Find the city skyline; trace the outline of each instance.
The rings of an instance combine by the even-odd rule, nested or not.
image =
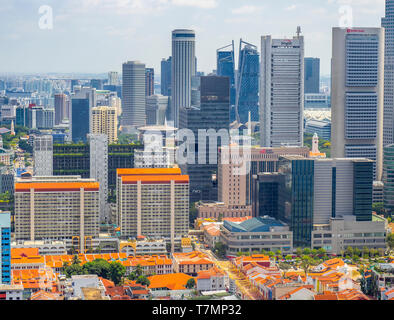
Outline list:
[[[54,0],[43,3],[37,0],[28,1],[17,0],[12,3],[0,5],[0,25],[3,31],[1,39],[5,47],[14,48],[0,52],[0,59],[7,62],[2,72],[16,72],[35,73],[39,72],[104,73],[110,70],[120,71],[123,61],[138,60],[159,71],[161,59],[171,55],[171,31],[180,28],[193,29],[196,33],[196,55],[198,59],[198,71],[209,73],[216,68],[216,51],[217,47],[241,38],[248,42],[258,45],[261,34],[271,34],[274,38],[292,37],[300,24],[305,38],[305,56],[321,58],[321,75],[330,75],[331,28],[339,25],[343,17],[342,10],[350,7],[353,12],[353,26],[378,27],[384,14],[384,0],[369,0],[345,1],[339,0],[313,1],[303,0],[296,3],[286,0],[277,4],[251,0],[240,1],[228,0],[214,0],[192,1],[178,0],[118,1],[98,0],[68,1],[64,3]],[[52,29],[40,29],[39,22],[47,11],[39,12],[39,8],[45,5],[50,6],[53,16]],[[216,31],[218,36],[212,36],[212,30]],[[71,48],[81,48],[79,53]]]

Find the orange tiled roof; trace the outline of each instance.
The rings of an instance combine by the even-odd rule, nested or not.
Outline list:
[[[252,216],[247,216],[243,217],[230,217],[221,219],[224,221],[235,222],[244,222],[244,221],[252,219]]]
[[[118,168],[117,171],[117,176],[132,175],[180,175],[181,173],[181,169],[179,168]]]
[[[173,290],[185,290],[187,281],[193,277],[183,273],[172,273],[174,274],[157,275],[149,277],[148,278],[150,282],[149,289],[168,288],[166,289]]]
[[[225,273],[217,267],[215,266],[207,270],[206,270],[198,272],[197,280],[198,279],[209,279],[212,277],[225,276]]]
[[[177,263],[181,265],[196,264],[212,264],[213,266],[213,263],[206,254],[203,253],[199,251],[192,251],[194,252],[184,253],[173,253],[174,258],[177,262]]]
[[[48,183],[46,182],[31,182],[19,183],[15,183],[15,192],[29,191],[30,189],[41,190],[55,191],[62,190],[76,190],[82,188],[86,189],[99,190],[99,182],[54,182],[56,181]]]
[[[61,300],[61,297],[57,294],[41,290],[39,290],[31,295],[30,300]]]
[[[37,248],[11,248],[11,256],[12,258],[17,257],[23,257],[34,256],[38,256],[39,254],[39,249]]]
[[[189,176],[187,175],[137,175],[134,175],[130,176],[122,176],[121,179],[122,183],[135,182],[139,181],[144,182],[171,182],[169,181],[173,180],[176,182],[189,182]]]

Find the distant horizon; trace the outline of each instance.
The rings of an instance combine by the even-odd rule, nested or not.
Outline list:
[[[171,32],[176,29],[193,29],[196,33],[196,54],[198,61],[198,70],[207,74],[216,68],[216,49],[235,41],[236,59],[237,65],[239,40],[242,39],[257,46],[260,51],[260,38],[264,35],[270,35],[274,38],[291,38],[296,35],[297,26],[301,26],[302,34],[305,38],[305,57],[318,57],[321,61],[321,74],[330,74],[331,47],[332,27],[342,24],[344,11],[352,10],[353,26],[370,27],[380,27],[385,8],[383,0],[320,0],[316,1],[300,0],[265,1],[257,0],[138,0],[47,0],[45,4],[40,0],[3,0],[0,5],[0,39],[3,48],[0,52],[1,71],[9,73],[41,74],[64,73],[101,74],[95,70],[112,71],[121,71],[122,63],[131,60],[138,60],[155,69],[159,75],[161,59],[171,56]],[[47,19],[50,12],[51,19]]]

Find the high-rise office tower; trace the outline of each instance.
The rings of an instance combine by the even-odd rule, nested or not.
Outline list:
[[[64,118],[68,118],[67,115],[66,111],[66,106],[67,96],[64,94],[55,94],[54,100],[55,116],[55,123],[53,124],[57,125],[60,124],[63,120]]]
[[[170,242],[172,246],[172,252],[174,252],[174,239],[183,237],[188,234],[189,214],[189,177],[181,174],[180,168],[162,168],[160,169],[117,169],[117,208],[120,219],[121,231],[122,237],[135,237],[140,236],[164,238]]]
[[[332,132],[331,136],[332,142],[331,157],[340,158],[357,158],[361,157],[375,160],[375,180],[381,181],[382,175],[383,143],[383,114],[384,92],[384,30],[380,28],[357,28],[351,29],[333,28],[332,65]]]
[[[269,180],[262,175],[257,181],[266,193],[280,197],[277,216],[281,220],[289,223],[293,232],[294,245],[298,247],[311,247],[312,233],[315,225],[328,225],[331,218],[338,218],[343,217],[356,222],[363,222],[372,221],[373,161],[368,159],[351,159],[347,158],[335,159],[304,159],[290,156],[281,158],[278,173],[285,175],[285,179],[276,179],[277,183],[285,183],[285,186],[277,187],[280,191],[273,189],[269,190]],[[258,199],[259,192],[255,192],[255,206]],[[265,200],[260,198],[260,202]]]
[[[119,77],[118,72],[114,71],[110,71],[108,74],[108,85],[113,86],[117,86],[119,83]]]
[[[89,98],[72,98],[71,121],[70,129],[71,133],[71,137],[73,142],[86,142],[87,138],[87,134],[91,131],[89,130],[90,124],[90,113]]]
[[[152,68],[146,68],[145,74],[146,76],[146,84],[145,86],[146,96],[150,96],[154,94],[154,69]]]
[[[319,93],[320,91],[320,59],[318,58],[314,58],[308,57],[304,59],[304,80],[305,78],[304,85],[304,92],[305,94],[314,93]]]
[[[109,207],[107,203],[108,195],[108,136],[105,134],[88,134],[88,141],[90,148],[90,178],[94,179],[99,183],[100,203],[100,222],[105,223],[109,223]]]
[[[160,95],[153,95],[146,98],[146,113],[147,125],[163,125],[165,124],[167,108],[168,108],[169,97],[168,96]]]
[[[192,30],[179,29],[172,32],[172,56],[171,89],[171,118],[174,122],[174,126],[178,128],[179,126],[179,109],[182,107],[186,108],[191,106],[191,78],[196,74],[195,40],[195,32]]]
[[[145,108],[145,64],[135,61],[129,61],[123,64],[123,72],[122,76],[123,80],[122,89],[122,115],[121,122],[122,126],[136,128],[144,126],[146,121]]]
[[[91,87],[96,89],[97,90],[102,90],[103,88],[103,81],[100,79],[93,79],[90,81],[90,85]]]
[[[80,81],[76,79],[72,80],[71,81],[70,87],[72,93],[73,91],[74,93],[74,88],[75,86],[79,86],[80,85]]]
[[[383,180],[384,184],[384,207],[389,213],[394,214],[394,144],[390,144],[384,148],[384,172],[383,176],[384,176]]]
[[[381,26],[384,27],[385,33],[385,49],[384,56],[385,54],[384,71],[384,113],[383,136],[383,146],[394,143],[394,0],[386,0],[385,7],[385,17],[382,18]]]
[[[190,179],[190,201],[195,202],[201,200],[217,200],[217,183],[214,177],[218,170],[217,160],[218,148],[227,144],[225,140],[221,138],[221,134],[220,130],[224,130],[228,135],[230,125],[229,120],[230,102],[230,82],[228,77],[210,76],[204,76],[200,77],[193,77],[193,103],[195,104],[188,108],[180,108],[180,129],[186,128],[192,131],[196,140],[190,146],[191,150],[195,150],[195,155],[194,164],[186,164],[181,166],[184,173],[189,175]],[[207,135],[206,144],[199,140],[199,130],[209,130],[212,129],[216,132]],[[199,156],[202,156],[203,161],[199,160]],[[211,140],[213,136],[215,140]]]
[[[230,106],[231,104],[230,121],[232,122],[236,120],[235,113],[235,101],[236,97],[235,76],[235,68],[234,45],[234,41],[230,45],[217,49],[217,69],[216,73],[218,76],[229,77],[230,79]]]
[[[115,143],[117,139],[117,111],[115,107],[101,106],[92,108],[92,122],[93,120],[92,128],[92,132],[90,133],[97,134],[103,134],[107,135],[109,144]]]
[[[11,225],[11,212],[0,212],[0,231],[1,235],[0,246],[0,254],[1,258],[0,269],[0,284],[11,284]]]
[[[99,234],[99,183],[92,179],[82,179],[78,176],[54,176],[50,177],[33,177],[29,179],[20,179],[15,182],[15,240],[29,240],[31,241],[49,239],[56,240],[61,240],[79,238],[79,249],[82,254],[85,249],[85,241],[87,237],[96,238]]]
[[[34,142],[34,149],[33,147],[34,155],[34,176],[53,176],[53,139],[52,135],[45,135],[43,136],[39,136],[35,137]]]
[[[259,121],[259,79],[260,67],[259,54],[256,46],[241,40],[240,43],[239,59],[237,79],[236,98],[236,105],[235,109],[238,122],[245,124],[248,120],[250,112],[251,114],[251,121],[255,122]]]
[[[161,64],[161,94],[164,96],[171,96],[171,85],[172,61],[172,57],[167,58],[169,59],[162,59]]]
[[[290,39],[272,39],[270,35],[261,37],[261,62],[260,85],[260,145],[267,147],[279,147],[283,145],[294,146],[303,146],[303,126],[304,90],[304,37],[298,35]]]

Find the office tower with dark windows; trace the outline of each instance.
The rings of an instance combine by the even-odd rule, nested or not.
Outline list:
[[[241,40],[240,45],[236,93],[236,105],[235,109],[238,122],[245,124],[248,121],[249,113],[251,114],[251,121],[258,122],[259,120],[259,89],[260,57],[256,46]]]
[[[79,86],[80,85],[80,81],[76,79],[72,80],[71,81],[70,88],[71,92],[74,92],[74,88],[75,86]]]
[[[1,256],[0,265],[0,284],[11,284],[11,242],[11,212],[4,212],[0,211],[0,229],[1,235],[0,258]]]
[[[383,163],[384,167],[383,181],[384,185],[384,207],[389,213],[394,214],[394,144],[390,144],[384,148],[384,159]]]
[[[145,125],[146,120],[145,111],[145,85],[146,81],[145,70],[145,64],[135,61],[130,61],[123,64],[123,71],[122,78],[123,76],[122,89],[122,112],[121,125],[125,127],[137,128]]]
[[[384,66],[384,108],[383,141],[383,146],[394,143],[394,0],[385,0],[385,15],[382,19],[381,25],[384,29],[385,35],[385,49],[384,53],[385,57]]]
[[[91,87],[96,89],[97,90],[103,90],[103,80],[99,79],[93,79],[90,81],[90,85]]]
[[[230,102],[231,110],[230,121],[232,122],[236,120],[235,115],[235,101],[236,97],[235,78],[235,66],[234,45],[234,41],[230,45],[217,49],[217,68],[216,73],[218,76],[229,77],[230,79]]]
[[[261,39],[261,61],[260,84],[260,145],[267,147],[294,146],[303,146],[303,131],[304,121],[303,117],[304,99],[304,37],[298,35],[290,39],[274,39],[270,36],[263,36]]]
[[[320,60],[321,59],[317,58],[306,57],[304,60],[304,94],[320,93]]]
[[[196,73],[195,41],[195,33],[193,30],[180,29],[172,31],[172,61],[171,84],[171,116],[170,120],[174,121],[174,127],[179,127],[179,108],[187,108],[191,106],[191,95],[192,83],[191,85],[192,78]]]
[[[161,64],[161,94],[164,96],[171,96],[171,83],[172,63],[172,57],[167,58],[169,59],[162,59]]]
[[[76,143],[79,142],[87,142],[87,134],[89,133],[90,119],[90,106],[88,98],[72,98],[71,122],[70,130],[71,132],[72,141]]]
[[[348,158],[334,159],[303,159],[299,157],[281,157],[279,168],[279,175],[285,175],[284,181],[277,178],[275,174],[270,178],[286,185],[279,186],[283,192],[274,193],[268,189],[270,195],[278,195],[280,203],[278,214],[279,219],[289,223],[293,232],[294,243],[295,247],[311,247],[312,232],[320,226],[329,225],[331,219],[345,219],[353,227],[359,226],[372,221],[373,165],[373,161],[368,159],[352,159]],[[262,173],[257,180],[260,184],[269,181]]]
[[[367,158],[376,161],[374,179],[381,182],[382,176],[383,142],[384,65],[384,30],[380,28],[355,28],[351,29],[333,28],[332,79],[332,132],[331,136],[332,142],[331,156],[337,158]]]
[[[216,177],[218,169],[218,148],[230,143],[225,139],[225,135],[229,136],[230,84],[229,77],[207,76],[194,77],[193,82],[193,102],[196,104],[187,108],[180,108],[180,129],[186,128],[192,131],[196,138],[195,142],[190,145],[191,150],[195,150],[194,164],[189,164],[181,165],[182,172],[190,176],[190,201],[195,202],[201,200],[217,200],[217,181]],[[199,138],[199,130],[207,130],[206,144],[202,143]],[[208,130],[214,130],[210,134]],[[198,159],[200,154],[202,159]]]
[[[149,96],[154,95],[154,69],[152,68],[146,68],[145,72],[146,78],[146,82],[145,86],[146,96]]]
[[[153,95],[146,98],[146,120],[147,118],[146,124],[149,125],[164,125],[165,123],[166,118],[166,114],[168,107],[169,102],[169,98],[168,96],[160,95]]]
[[[66,111],[67,96],[64,94],[55,94],[54,102],[55,114],[55,120],[54,124],[57,125],[61,123],[65,118],[68,118],[67,109]]]

